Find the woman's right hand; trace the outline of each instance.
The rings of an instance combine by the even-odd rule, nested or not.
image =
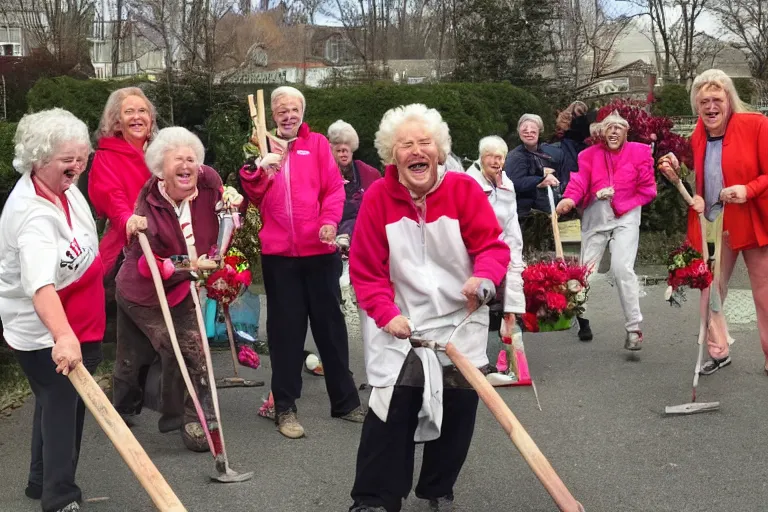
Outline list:
[[[400,339],[408,339],[411,335],[410,321],[404,315],[398,315],[391,320],[384,328],[384,331],[393,336]]]
[[[68,375],[69,371],[75,368],[82,360],[82,356],[80,342],[74,334],[62,336],[55,340],[54,346],[52,350],[52,359],[56,366],[56,372],[64,375]]]
[[[558,179],[552,174],[546,174],[542,181],[539,183],[538,188],[544,188],[549,186],[553,187],[557,187],[560,183]]]
[[[146,217],[141,216],[133,214],[135,215],[131,215],[126,223],[126,234],[129,239],[139,231],[143,231],[147,229],[147,221]]]
[[[575,202],[571,199],[565,198],[560,201],[556,207],[556,213],[559,215],[564,215],[568,213],[575,207]]]
[[[696,213],[700,214],[704,213],[705,207],[705,202],[702,196],[698,195],[694,195],[693,199],[693,203],[691,206]]]

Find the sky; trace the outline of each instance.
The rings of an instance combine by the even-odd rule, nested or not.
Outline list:
[[[697,18],[697,30],[702,31],[711,36],[716,37],[724,37],[722,28],[717,21],[711,14],[704,12]],[[642,9],[636,5],[626,0],[605,0],[606,7],[612,7],[618,13],[632,14],[640,12]],[[671,19],[675,19],[676,14],[673,14]]]

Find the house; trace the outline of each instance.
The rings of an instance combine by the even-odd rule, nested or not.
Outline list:
[[[110,78],[114,76],[131,76],[139,74],[153,75],[161,73],[165,70],[166,55],[165,45],[161,37],[147,26],[138,21],[128,19],[121,22],[113,21],[94,20],[91,37],[88,38],[91,45],[90,52],[96,77],[102,79]],[[118,46],[119,56],[116,73],[113,74],[113,55],[116,43],[115,33],[119,28],[121,35]]]

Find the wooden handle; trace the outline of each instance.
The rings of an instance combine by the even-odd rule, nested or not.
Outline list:
[[[573,497],[555,471],[501,397],[482,374],[452,343],[448,342],[445,348],[446,354],[476,391],[481,399],[496,418],[540,481],[556,503],[560,511],[567,512],[584,512],[583,506]]]
[[[78,365],[68,373],[68,377],[89,410],[115,447],[118,452],[142,485],[160,512],[179,512],[187,511],[125,423],[109,401],[102,390],[82,363]]]
[[[257,130],[258,139],[259,141],[260,151],[263,151],[263,156],[268,153],[267,137],[265,105],[264,102],[264,91],[260,88],[257,92],[257,111],[258,115]]]
[[[564,257],[561,239],[560,234],[558,221],[558,217],[557,213],[553,209],[551,216],[555,246],[556,256],[557,259],[563,259]]]
[[[677,189],[685,201],[689,206],[693,206],[693,200],[690,194],[685,187],[682,180],[678,180],[674,183]]]

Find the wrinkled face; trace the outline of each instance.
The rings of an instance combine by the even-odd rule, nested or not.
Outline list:
[[[273,118],[277,126],[279,134],[285,138],[291,138],[296,137],[302,121],[303,113],[302,103],[298,98],[287,96],[281,96],[273,106]]]
[[[136,96],[128,96],[121,102],[120,113],[118,123],[118,129],[122,134],[123,138],[130,143],[138,143],[143,145],[149,137],[151,132],[151,117],[149,105],[143,98]]]
[[[615,151],[619,150],[626,140],[627,136],[627,129],[618,124],[612,124],[604,129],[604,136],[607,146],[611,151]]]
[[[52,157],[39,166],[34,167],[34,173],[41,181],[57,195],[64,193],[74,182],[76,178],[84,169],[88,160],[89,148],[87,144],[72,141],[59,143]]]
[[[499,154],[493,154],[487,153],[482,156],[481,161],[482,170],[485,175],[495,181],[498,175],[502,172],[504,161],[504,157]]]
[[[169,149],[165,154],[163,160],[163,177],[167,194],[176,201],[180,201],[191,195],[195,190],[198,178],[200,164],[194,151],[191,147],[182,147]]]
[[[696,96],[697,112],[701,119],[708,133],[713,136],[720,136],[724,134],[726,125],[731,113],[728,97],[723,89],[712,86],[704,86]]]
[[[439,151],[432,134],[428,132],[424,124],[417,120],[407,121],[398,128],[395,135],[394,157],[401,182],[411,191],[418,195],[427,194],[437,180]]]
[[[337,164],[341,168],[347,167],[351,163],[352,159],[353,152],[348,144],[333,144],[332,147],[333,154]]]
[[[524,145],[529,146],[534,146],[538,143],[539,137],[539,127],[535,122],[531,121],[526,121],[520,126],[518,130],[519,136]]]

